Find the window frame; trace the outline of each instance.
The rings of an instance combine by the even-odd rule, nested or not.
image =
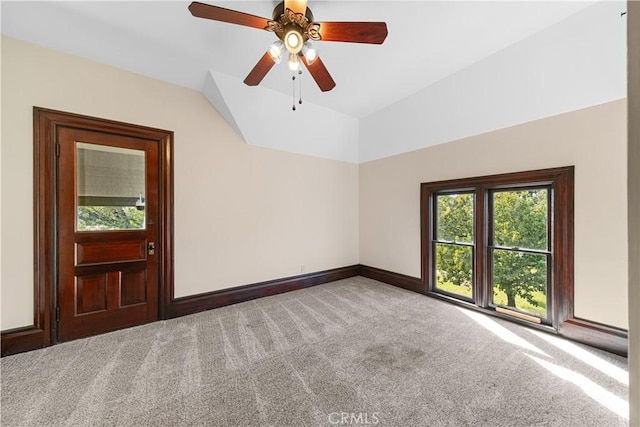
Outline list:
[[[492,302],[491,271],[491,263],[489,246],[490,236],[490,197],[494,190],[508,190],[515,191],[530,188],[549,187],[549,207],[550,217],[548,231],[548,247],[550,251],[547,273],[551,291],[547,293],[548,309],[548,324],[539,326],[558,331],[564,321],[573,318],[574,282],[574,166],[563,167],[433,182],[421,184],[421,207],[422,293],[517,322],[537,326],[534,323],[497,312]],[[441,193],[475,193],[474,202],[473,301],[468,301],[435,289],[435,247],[432,239],[435,235],[436,196]]]

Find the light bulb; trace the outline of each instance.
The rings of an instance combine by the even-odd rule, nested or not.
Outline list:
[[[294,53],[290,53],[289,56],[288,65],[290,70],[293,71],[297,71],[299,68],[299,60],[298,55]]]
[[[303,45],[303,40],[302,35],[298,29],[295,28],[288,31],[285,35],[284,40],[284,44],[287,49],[290,53],[295,53],[295,54],[299,53],[302,49]]]
[[[278,64],[281,62],[282,54],[284,50],[284,44],[282,41],[278,40],[277,41],[273,43],[270,47],[268,52],[269,54],[276,64]]]
[[[312,46],[310,42],[305,42],[304,45],[303,50],[302,50],[306,60],[309,65],[310,65],[316,60],[318,56],[317,52]]]
[[[290,32],[287,37],[287,41],[290,47],[294,48],[293,49],[297,48],[300,41],[300,40],[296,32]]]

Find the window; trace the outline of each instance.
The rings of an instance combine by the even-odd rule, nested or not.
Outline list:
[[[548,276],[551,254],[548,224],[550,217],[549,204],[550,187],[515,190],[489,191],[489,229],[488,256],[490,260],[490,282],[492,289],[492,305],[500,306],[534,316],[548,321],[548,297],[550,293],[550,281]]]
[[[435,272],[435,288],[440,291],[452,294],[467,300],[473,300],[473,289],[474,227],[474,193],[460,193],[456,192],[436,194],[435,210],[436,208],[433,245]]]
[[[434,296],[473,305],[501,316],[508,316],[524,321],[539,323],[557,328],[562,321],[572,316],[573,296],[573,167],[560,168],[422,184],[421,204],[422,210],[423,280],[426,292]]]
[[[84,232],[89,231],[130,230],[145,229],[145,211],[144,207],[145,183],[145,150],[140,150],[80,142],[76,142],[76,187],[77,195],[76,230]]]

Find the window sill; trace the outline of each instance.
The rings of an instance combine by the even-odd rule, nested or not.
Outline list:
[[[538,324],[497,312],[492,308],[482,308],[470,302],[465,301],[436,292],[431,291],[427,291],[426,295],[430,297],[445,301],[458,306],[476,311],[487,315],[505,320],[514,323],[550,333],[554,334],[558,334],[558,330],[549,325]]]

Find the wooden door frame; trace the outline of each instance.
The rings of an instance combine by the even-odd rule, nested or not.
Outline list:
[[[34,321],[34,325],[29,328],[32,339],[40,342],[39,348],[55,344],[57,327],[56,317],[57,297],[57,202],[56,198],[57,188],[57,127],[68,127],[125,136],[130,136],[157,142],[159,151],[159,221],[157,247],[162,255],[159,260],[158,277],[158,318],[163,319],[173,296],[173,212],[174,208],[173,185],[173,132],[164,130],[36,107],[33,109],[34,127]]]

